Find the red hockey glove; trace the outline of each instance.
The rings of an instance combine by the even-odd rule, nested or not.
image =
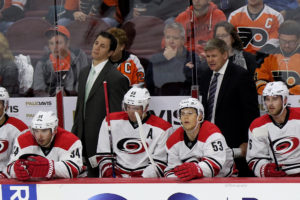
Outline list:
[[[40,156],[29,156],[28,159],[27,163],[28,169],[29,172],[32,177],[41,178],[47,178],[49,179],[53,177],[55,173],[54,162],[53,160],[48,160],[47,158]]]
[[[261,177],[283,177],[288,175],[284,172],[285,171],[279,170],[279,171],[276,169],[277,167],[275,163],[269,163],[264,165],[263,165],[260,170]]]
[[[14,164],[14,171],[18,180],[24,181],[30,179],[30,175],[27,169],[26,163],[24,162],[28,162],[26,160],[22,159],[18,159]]]
[[[192,179],[195,178],[201,178],[203,177],[203,173],[199,165],[195,163],[183,163],[183,164],[174,168],[174,171],[175,175],[183,181],[187,181]]]

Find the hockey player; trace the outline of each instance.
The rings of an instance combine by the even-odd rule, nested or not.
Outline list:
[[[126,51],[125,48],[128,41],[128,39],[126,33],[123,29],[112,27],[114,28],[110,28],[107,32],[111,33],[116,39],[118,43],[117,42],[117,47],[110,59],[111,62],[118,64],[117,68],[124,76],[128,78],[131,87],[132,86],[140,86],[140,87],[144,85],[144,82],[145,74],[143,66],[142,66],[138,57]]]
[[[16,139],[13,151],[11,155],[7,171],[11,178],[16,178],[20,180],[39,179],[64,178],[75,178],[83,171],[82,158],[82,148],[81,141],[73,134],[59,127],[58,126],[58,120],[55,114],[51,111],[43,112],[45,111],[40,111],[33,117],[31,130],[20,136]]]
[[[117,177],[142,177],[146,178],[151,177],[158,177],[163,176],[163,172],[167,164],[167,155],[165,147],[165,143],[172,130],[171,124],[162,119],[157,117],[149,112],[147,112],[149,104],[150,96],[148,90],[144,88],[133,87],[124,95],[123,105],[124,111],[122,112],[111,113],[109,116],[111,125],[111,133],[114,155],[115,153],[115,162],[111,163],[111,157],[109,136],[107,124],[105,120],[103,122],[100,130],[97,151],[99,158],[100,177],[112,177],[113,173],[112,163],[114,166],[114,170]],[[142,121],[142,128],[145,134],[145,141],[149,152],[155,163],[151,164],[141,140],[139,133],[135,112],[138,113]]]
[[[0,87],[0,178],[7,178],[6,169],[6,167],[9,161],[9,157],[11,154],[13,149],[14,143],[15,138],[29,130],[26,124],[17,118],[8,116],[6,112],[7,112],[9,104],[9,95],[6,89],[2,87]]]
[[[169,138],[166,143],[168,156],[168,165],[165,171],[165,177],[172,177],[176,176],[183,181],[187,181],[195,178],[210,177],[216,177],[214,176],[223,177],[230,176],[233,171],[233,154],[231,149],[227,145],[224,137],[217,126],[208,121],[204,121],[204,108],[198,99],[193,98],[189,98],[181,101],[179,105],[179,111],[178,111],[182,127],[178,128]]]
[[[288,107],[287,103],[289,91],[286,85],[282,82],[278,81],[279,82],[269,82],[263,91],[264,103],[268,113],[254,120],[251,125],[249,131],[249,138],[247,154],[246,158],[249,166],[256,176],[261,177],[271,177],[294,176],[300,176],[300,147],[299,143],[300,139],[300,110],[295,108]]]

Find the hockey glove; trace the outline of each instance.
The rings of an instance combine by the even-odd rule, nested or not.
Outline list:
[[[13,168],[16,176],[18,180],[25,181],[29,179],[30,179],[30,175],[27,169],[26,163],[27,161],[23,159],[18,159],[14,164]]]
[[[28,156],[27,167],[28,165],[28,170],[31,176],[37,178],[48,178],[48,179],[52,178],[55,174],[54,161],[52,160],[48,160],[47,158],[40,156],[30,156],[29,158]]]
[[[288,175],[283,171],[282,170],[278,170],[276,169],[277,167],[275,163],[269,163],[264,165],[263,165],[260,170],[261,177],[283,177]]]
[[[203,173],[200,167],[197,163],[183,163],[183,164],[174,168],[174,171],[175,175],[183,181],[187,181],[196,178],[201,178],[203,177]]]

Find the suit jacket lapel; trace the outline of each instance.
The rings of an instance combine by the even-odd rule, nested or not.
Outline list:
[[[224,75],[221,85],[219,92],[216,106],[216,111],[221,102],[223,97],[226,92],[227,87],[228,89],[227,85],[229,84],[230,80],[231,70],[231,66],[230,62],[229,62]]]
[[[102,85],[102,83],[105,79],[107,73],[111,70],[113,66],[109,60],[105,65],[96,79],[90,92],[87,101],[90,99],[97,90],[98,87]]]

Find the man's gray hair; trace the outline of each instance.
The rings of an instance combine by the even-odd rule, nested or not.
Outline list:
[[[164,33],[165,33],[167,29],[172,29],[179,30],[180,34],[181,37],[184,38],[185,38],[185,30],[184,28],[180,23],[176,22],[169,22],[171,23],[167,23],[164,28]]]
[[[209,51],[217,49],[223,54],[226,52],[228,52],[228,48],[229,49],[227,45],[223,40],[216,38],[209,40],[206,44],[205,49],[204,47],[204,51]]]

